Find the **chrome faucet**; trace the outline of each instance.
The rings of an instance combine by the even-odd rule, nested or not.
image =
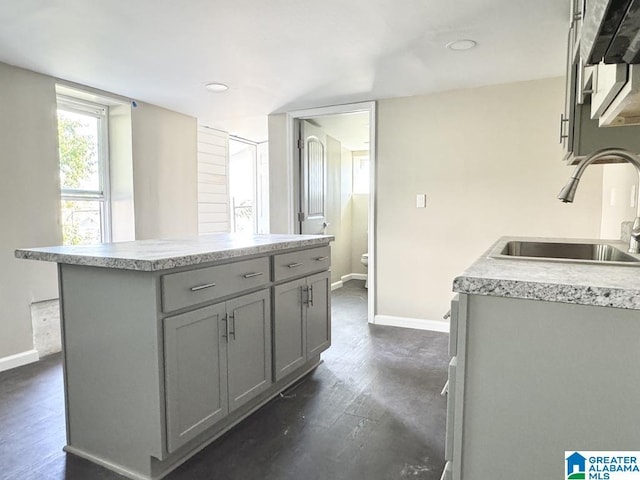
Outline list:
[[[596,160],[605,157],[617,157],[626,161],[634,166],[638,172],[640,180],[640,157],[632,152],[623,149],[613,148],[607,148],[596,151],[582,159],[577,165],[566,185],[562,189],[556,198],[565,203],[572,203],[581,177],[585,169]],[[637,212],[636,217],[633,224],[628,252],[631,253],[640,253],[640,183],[638,190],[639,196],[636,200]]]

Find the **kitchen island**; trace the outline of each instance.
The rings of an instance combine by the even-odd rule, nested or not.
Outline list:
[[[559,242],[555,239],[502,238],[482,257],[454,280],[453,288],[458,294],[452,303],[448,404],[447,409],[446,464],[443,479],[470,480],[492,478],[564,478],[565,451],[637,450],[640,443],[640,269],[640,263],[616,263],[541,259],[509,258],[498,255],[509,241]],[[625,251],[628,245],[620,242],[575,240],[576,243],[606,243]]]
[[[321,352],[330,347],[330,236],[219,234],[173,240],[152,240],[85,246],[52,247],[15,250],[18,258],[58,262],[66,408],[67,444],[64,449],[133,479],[158,479],[172,470],[319,365]]]

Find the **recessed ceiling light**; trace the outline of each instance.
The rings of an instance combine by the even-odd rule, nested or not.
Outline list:
[[[473,48],[477,45],[476,41],[468,39],[463,39],[450,42],[445,46],[449,49],[456,51],[461,51],[468,50]]]
[[[216,93],[227,91],[229,87],[225,84],[216,82],[211,82],[213,83],[209,83],[205,84],[205,88],[212,92],[218,92]]]

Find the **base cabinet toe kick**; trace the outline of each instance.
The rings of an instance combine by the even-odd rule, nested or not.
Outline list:
[[[58,263],[62,321],[67,431],[67,451],[133,479],[160,479],[319,365],[321,353],[331,345],[330,248],[327,243],[304,248],[293,248],[160,271],[143,271]]]

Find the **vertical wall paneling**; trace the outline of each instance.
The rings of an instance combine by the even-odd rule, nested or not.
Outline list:
[[[228,133],[200,125],[198,129],[198,234],[205,234],[230,231],[229,210],[228,167]]]

